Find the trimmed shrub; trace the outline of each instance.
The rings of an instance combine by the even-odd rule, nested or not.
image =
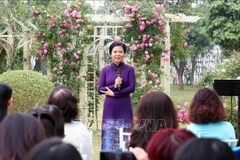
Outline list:
[[[9,113],[16,112],[25,112],[30,108],[39,106],[45,104],[46,101],[48,96],[54,87],[54,83],[51,82],[45,77],[41,74],[40,73],[28,70],[13,70],[11,71],[7,71],[0,75],[0,82],[6,83],[12,87],[13,91],[13,102],[10,108],[9,109]]]

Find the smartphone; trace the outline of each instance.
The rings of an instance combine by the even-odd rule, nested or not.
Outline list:
[[[133,154],[131,152],[127,151],[121,152],[123,151],[100,151],[100,160],[137,160]]]

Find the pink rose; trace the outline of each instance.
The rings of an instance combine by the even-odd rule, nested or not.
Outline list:
[[[184,47],[187,47],[188,46],[188,42],[185,42],[184,45]]]
[[[140,25],[139,29],[142,31],[144,31],[145,27],[144,25]]]
[[[122,39],[118,36],[115,36],[114,39],[114,41],[120,41]]]

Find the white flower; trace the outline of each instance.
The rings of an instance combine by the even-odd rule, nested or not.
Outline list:
[[[222,69],[221,72],[223,72],[223,73],[227,71],[224,69]]]

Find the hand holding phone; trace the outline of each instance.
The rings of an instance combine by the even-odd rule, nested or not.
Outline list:
[[[149,160],[148,157],[148,155],[145,150],[139,147],[135,147],[135,148],[130,147],[129,150],[129,151],[133,153],[137,160]]]

